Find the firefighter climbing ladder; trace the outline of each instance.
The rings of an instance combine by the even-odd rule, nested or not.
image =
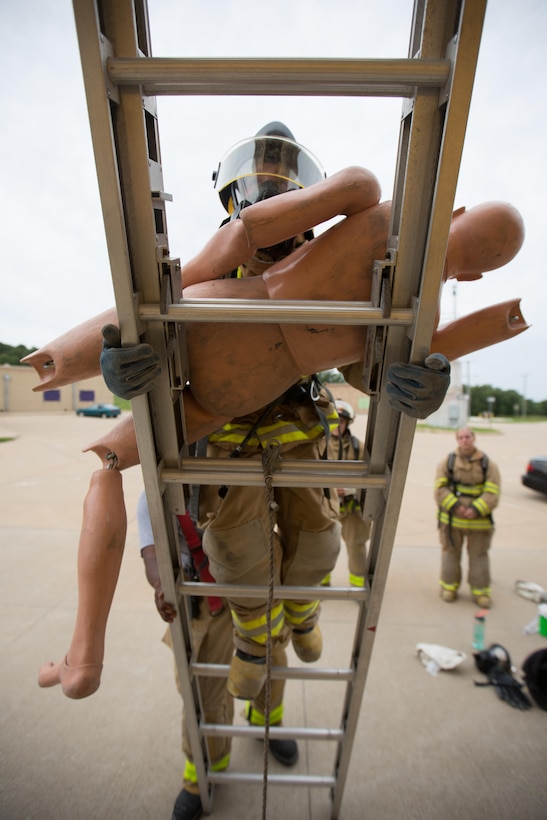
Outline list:
[[[182,582],[175,515],[184,512],[191,484],[263,485],[265,479],[259,464],[189,457],[185,434],[184,389],[189,373],[183,352],[185,323],[199,321],[320,322],[324,324],[362,324],[368,326],[363,383],[371,396],[365,443],[367,457],[364,462],[284,462],[273,472],[273,486],[360,486],[365,517],[374,521],[368,559],[367,586],[365,590],[283,588],[283,598],[355,598],[359,604],[350,662],[346,669],[296,668],[272,671],[272,676],[339,681],[345,688],[339,729],[271,728],[271,736],[336,742],[332,776],[268,776],[268,784],[318,786],[330,789],[332,818],[338,818],[383,595],[416,423],[390,409],[381,390],[383,374],[392,361],[422,361],[429,352],[485,10],[486,0],[415,0],[408,59],[200,59],[152,57],[146,0],[73,0],[105,228],[118,314],[124,343],[150,342],[166,364],[153,392],[132,402],[143,476],[152,521],[161,578],[167,600],[178,600],[181,614],[171,628],[204,811],[212,811],[212,783],[261,783],[262,774],[213,773],[208,770],[204,739],[208,734],[257,735],[261,728],[208,726],[201,721],[196,676],[206,674],[227,675],[227,668],[198,665],[193,659],[186,596],[211,593],[211,587]],[[385,258],[375,265],[371,303],[247,302],[181,300],[180,262],[169,254],[165,209],[169,196],[163,188],[156,110],[157,95],[193,95],[370,96],[401,97],[403,105],[389,240]],[[226,594],[231,588],[215,585],[214,594]],[[238,588],[238,595],[252,594],[252,588]]]

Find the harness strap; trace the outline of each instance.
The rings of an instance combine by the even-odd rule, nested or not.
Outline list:
[[[201,538],[191,518],[189,509],[182,515],[176,515],[189,550],[195,571],[200,581],[207,583],[215,583],[215,579],[210,572],[208,559],[202,548]],[[224,609],[224,603],[221,597],[215,596],[207,596],[210,614],[214,616],[219,614]]]

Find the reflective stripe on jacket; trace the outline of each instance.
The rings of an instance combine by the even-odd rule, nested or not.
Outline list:
[[[268,411],[262,420],[264,409],[248,416],[234,419],[209,436],[209,441],[221,447],[233,447],[244,445],[244,450],[255,450],[259,447],[266,448],[271,442],[277,442],[285,451],[293,446],[318,439],[325,435],[325,427],[317,411],[322,412],[330,431],[336,429],[338,422],[337,412],[326,391],[322,387],[318,400],[314,402],[311,398],[306,398],[302,401],[287,401],[282,396]],[[306,386],[310,381],[305,379],[298,383]]]

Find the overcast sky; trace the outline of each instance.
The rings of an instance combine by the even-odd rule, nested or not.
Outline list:
[[[71,1],[67,0],[0,0],[0,50],[3,80],[2,176],[0,258],[3,288],[0,304],[0,343],[40,346],[114,303]],[[464,381],[518,391],[535,400],[547,399],[547,369],[543,356],[547,348],[545,267],[543,241],[545,237],[547,114],[545,104],[547,5],[543,0],[489,0],[455,205],[470,207],[489,200],[507,200],[520,210],[527,230],[524,246],[513,262],[475,282],[444,288],[442,322],[517,296],[530,329],[514,339],[472,355],[463,361]],[[329,175],[352,163],[370,168],[380,180],[384,199],[391,199],[402,101],[395,99],[160,97],[157,103],[165,189],[175,197],[167,212],[171,254],[187,261],[216,229],[224,213],[212,186],[211,174],[226,149],[273,119],[285,120],[299,141],[319,157]],[[407,57],[411,21],[412,0],[279,0],[275,4],[246,0],[149,0],[153,56],[206,56]]]

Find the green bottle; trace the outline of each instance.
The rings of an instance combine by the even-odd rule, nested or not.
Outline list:
[[[487,611],[483,609],[477,612],[474,618],[472,648],[479,651],[484,650],[485,624],[485,619]]]

